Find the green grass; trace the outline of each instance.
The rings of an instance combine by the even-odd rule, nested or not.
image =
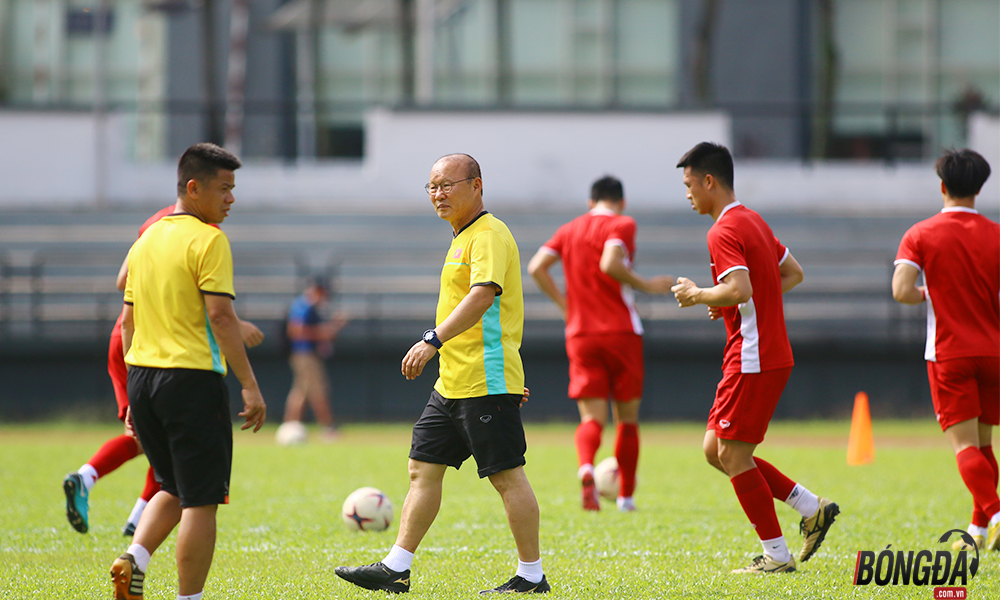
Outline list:
[[[543,564],[556,598],[932,598],[931,587],[851,586],[857,550],[940,549],[935,541],[946,529],[966,527],[972,505],[942,434],[933,422],[875,423],[877,461],[859,468],[845,465],[847,422],[827,423],[776,423],[758,452],[808,488],[839,503],[843,511],[821,551],[795,574],[764,577],[732,576],[728,572],[747,563],[761,549],[726,479],[705,464],[700,452],[701,425],[644,425],[637,498],[640,512],[620,515],[608,503],[600,513],[585,513],[579,509],[572,425],[529,426],[528,473],[541,507]],[[394,540],[397,522],[385,533],[351,533],[340,522],[339,507],[349,492],[366,484],[382,489],[394,502],[397,520],[407,488],[406,460],[409,426],[349,426],[338,442],[283,449],[273,445],[273,427],[255,435],[237,431],[230,506],[220,508],[218,545],[206,590],[206,599],[383,598],[382,594],[357,589],[333,575],[333,566],[368,563],[381,559]],[[91,493],[90,534],[80,536],[66,523],[60,479],[83,463],[117,428],[60,424],[0,427],[0,598],[90,599],[110,597],[109,565],[128,543],[119,532],[143,483],[145,460],[137,459],[100,482]],[[440,515],[418,551],[413,571],[411,597],[443,599],[477,597],[476,591],[499,584],[514,573],[516,556],[500,501],[492,486],[476,477],[474,461],[458,472],[448,470]],[[151,600],[173,600],[177,591],[172,536],[152,558],[145,596]],[[1000,555],[985,556],[968,590],[971,598],[1000,598]],[[792,551],[798,549],[798,514],[781,503],[776,509]],[[610,453],[613,442],[607,432],[599,458]]]

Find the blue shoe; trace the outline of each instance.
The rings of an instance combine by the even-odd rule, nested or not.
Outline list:
[[[63,481],[63,488],[66,498],[66,512],[68,521],[75,530],[81,533],[87,533],[89,529],[88,521],[89,493],[80,474],[75,472],[67,475]]]

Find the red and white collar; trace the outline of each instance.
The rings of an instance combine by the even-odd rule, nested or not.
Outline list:
[[[742,205],[739,201],[734,201],[723,208],[718,217],[716,221],[720,220],[724,214],[732,208]]]
[[[598,206],[593,208],[594,209],[589,210],[589,214],[596,216],[618,216],[618,213],[610,209]]]
[[[977,210],[971,208],[959,206],[952,207],[948,207],[944,208],[940,211],[941,213],[954,212],[961,212],[973,214],[979,214]]]

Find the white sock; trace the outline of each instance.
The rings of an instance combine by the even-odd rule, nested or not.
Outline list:
[[[636,511],[636,505],[633,497],[625,497],[619,496],[616,500],[616,504],[619,511],[626,512]]]
[[[138,498],[128,518],[127,522],[132,524],[137,525],[144,510],[148,502],[142,498]]]
[[[144,573],[147,571],[148,565],[151,559],[151,554],[142,546],[138,544],[133,544],[128,547],[127,552],[132,555],[135,560],[136,565],[139,570]]]
[[[819,498],[813,493],[799,484],[796,484],[792,491],[784,502],[799,512],[802,517],[807,518],[812,517],[819,510]]]
[[[410,569],[412,565],[414,554],[402,548],[397,545],[393,545],[388,555],[381,562],[390,569],[397,572],[402,572]]]
[[[176,600],[202,600],[204,591],[191,595],[178,595]]]
[[[764,553],[775,561],[781,563],[787,562],[792,558],[786,544],[784,537],[781,536],[776,538],[767,540],[761,540]]]
[[[979,527],[971,523],[966,531],[972,536],[987,537],[988,533],[988,527]]]
[[[542,569],[540,557],[539,559],[533,562],[524,562],[518,559],[518,568],[515,574],[532,583],[540,583],[542,580],[544,575]]]
[[[1000,512],[998,512],[998,513],[992,516],[989,522],[989,526],[991,527],[996,525],[1000,520]]]
[[[84,485],[88,492],[93,487],[99,477],[99,476],[95,468],[89,464],[85,464],[79,468],[77,472],[82,476]]]
[[[593,477],[594,473],[594,468],[593,464],[584,464],[579,467],[578,472],[578,479],[583,480],[584,476],[588,474]]]

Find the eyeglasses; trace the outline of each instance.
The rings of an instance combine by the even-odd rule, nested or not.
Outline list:
[[[465,179],[453,182],[448,182],[440,184],[428,183],[424,185],[425,192],[431,195],[435,194],[439,190],[446,194],[450,193],[454,186],[459,183],[477,178],[475,177],[470,177]]]

